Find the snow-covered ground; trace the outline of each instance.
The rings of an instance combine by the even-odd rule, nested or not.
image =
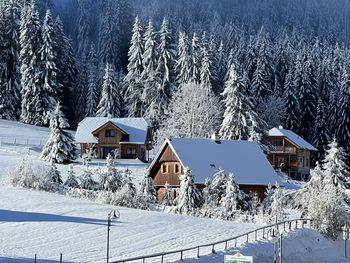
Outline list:
[[[39,262],[58,262],[60,252],[65,262],[105,262],[106,240],[106,218],[109,211],[117,207],[100,204],[86,200],[76,199],[52,193],[40,192],[0,185],[0,262],[33,262],[34,254],[38,254]],[[111,259],[115,260],[123,258],[179,249],[212,242],[235,236],[261,226],[261,224],[236,223],[217,220],[197,218],[152,211],[145,211],[118,207],[122,218],[113,224],[111,231]],[[9,142],[0,144],[0,179],[13,169],[22,158],[27,155],[32,162],[41,162],[38,158],[40,151],[40,141],[44,144],[49,135],[49,129],[0,120],[0,138],[5,138]],[[285,247],[286,262],[345,262],[342,257],[343,249],[340,242],[334,242],[327,240],[313,231],[306,230],[302,232],[297,232],[287,235],[285,242]],[[242,248],[242,253],[257,256],[256,262],[271,262],[273,242],[262,241]],[[132,160],[117,163],[120,169],[130,168],[136,181],[142,176],[145,164]],[[222,262],[223,254],[219,253],[215,255],[204,256],[199,259],[186,259],[186,262]],[[73,165],[77,175],[85,168],[78,162]],[[57,165],[64,178],[68,169],[68,165]],[[93,162],[91,166],[95,169],[103,165],[102,160]],[[13,138],[17,138],[16,144],[10,143]],[[22,139],[24,143],[18,143],[18,139]]]

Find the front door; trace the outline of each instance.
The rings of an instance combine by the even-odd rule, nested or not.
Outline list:
[[[109,153],[114,157],[114,153],[115,149],[114,147],[102,147],[102,154],[101,158],[104,159],[106,158]]]

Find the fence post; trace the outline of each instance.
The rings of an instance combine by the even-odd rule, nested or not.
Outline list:
[[[257,241],[257,230],[255,230],[255,241]]]
[[[180,254],[180,259],[182,262],[183,258],[183,251],[181,251]]]
[[[225,244],[225,250],[227,250],[228,245],[228,241],[226,241]]]
[[[263,232],[262,239],[266,238],[265,237],[265,228],[263,228]]]
[[[235,249],[237,246],[237,238],[235,238]]]
[[[200,256],[200,247],[198,245],[197,252],[197,258],[201,257]]]
[[[164,255],[162,255],[161,259],[161,263],[163,263],[164,259]]]
[[[35,256],[34,261],[36,263],[37,261],[37,254],[35,252]]]
[[[298,229],[298,220],[294,221],[296,222],[296,229]]]
[[[215,254],[215,252],[214,243],[212,246],[212,253]]]
[[[63,260],[62,254],[61,252],[60,255],[60,263],[62,263],[62,258]]]

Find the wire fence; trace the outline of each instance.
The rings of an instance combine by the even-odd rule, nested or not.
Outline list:
[[[0,137],[0,146],[44,146],[42,145],[46,142],[45,141],[37,139],[27,138],[6,137],[5,137]]]
[[[257,241],[259,237],[263,239],[276,236],[280,233],[284,231],[297,229],[306,227],[311,227],[311,219],[295,219],[280,222],[259,228],[256,229],[237,236],[212,243],[196,246],[184,249],[165,252],[142,256],[124,259],[111,262],[112,263],[139,262],[145,263],[146,262],[160,262],[160,263],[179,260],[182,260],[186,258],[191,258],[195,257],[199,258],[200,256],[207,255],[211,253],[214,253],[218,250],[226,250],[229,248],[236,248],[239,244],[253,242]],[[149,261],[150,258],[153,261]]]

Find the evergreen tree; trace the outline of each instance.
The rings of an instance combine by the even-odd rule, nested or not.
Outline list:
[[[141,181],[140,184],[140,191],[144,196],[148,202],[152,203],[156,203],[157,199],[157,193],[154,184],[153,180],[150,176],[149,173],[145,172],[144,176]]]
[[[178,52],[176,64],[175,69],[177,76],[176,80],[178,85],[179,86],[188,83],[191,79],[192,78],[191,73],[191,64],[189,51],[188,40],[186,35],[183,31],[179,33],[178,48]]]
[[[272,93],[274,88],[273,81],[274,83],[272,68],[272,60],[271,49],[269,41],[266,36],[264,36],[260,31],[257,41],[259,46],[257,59],[256,68],[253,75],[252,84],[252,88],[254,92],[255,101],[259,102],[263,100],[265,96]]]
[[[187,167],[186,167],[183,175],[180,176],[180,188],[178,200],[176,208],[176,212],[177,211],[181,213],[186,213],[192,211],[196,208],[200,207],[200,206],[202,202],[200,192],[198,191],[194,182],[194,176],[192,175],[192,171]]]
[[[79,188],[79,184],[75,175],[74,169],[72,164],[71,166],[70,164],[70,168],[68,172],[68,176],[64,184],[65,186],[73,188]]]
[[[154,121],[153,110],[153,106],[151,106],[154,102],[154,97],[158,92],[158,86],[156,85],[160,82],[156,78],[156,65],[158,58],[158,54],[156,38],[156,34],[154,31],[153,23],[150,19],[145,31],[144,40],[145,45],[144,49],[144,53],[142,55],[142,61],[144,68],[142,74],[141,74],[143,89],[142,97],[140,98],[142,103],[141,108],[145,110],[142,116],[151,117]]]
[[[3,10],[0,11],[0,64],[3,64],[0,67],[0,118],[12,120],[16,120],[20,112],[20,82],[19,61],[20,41],[19,43],[20,27],[19,23],[20,21],[20,6],[17,0],[11,0],[5,5]]]
[[[336,130],[335,131],[337,139],[340,145],[342,145],[344,149],[347,153],[350,152],[350,81],[349,76],[346,69],[343,70],[341,77],[341,90],[338,103],[336,120],[337,120]],[[350,165],[350,161],[348,159],[346,164]],[[335,107],[335,105],[332,106]]]
[[[223,139],[241,139],[246,140],[250,138],[253,133],[258,130],[258,124],[256,120],[256,114],[253,110],[253,106],[242,85],[242,80],[238,76],[234,64],[232,64],[230,68],[229,78],[225,84],[225,88],[222,94],[224,98],[225,108],[224,116],[219,132]]]
[[[221,199],[220,204],[223,210],[224,214],[227,219],[232,218],[234,214],[238,208],[238,201],[240,198],[240,193],[238,185],[235,180],[235,178],[233,174],[229,174],[227,181],[226,186],[225,192]]]
[[[56,166],[54,162],[51,161],[50,164],[49,174],[51,183],[57,184],[61,184],[63,183],[60,172],[58,171]]]
[[[158,48],[159,51],[158,60],[156,64],[156,79],[157,83],[150,91],[147,95],[150,103],[144,115],[150,119],[155,129],[158,129],[165,118],[165,113],[167,110],[170,98],[172,93],[174,89],[173,78],[173,67],[172,62],[173,56],[174,51],[171,44],[171,37],[170,32],[168,28],[168,21],[164,18],[160,32],[160,42]]]
[[[80,186],[82,189],[91,190],[97,190],[98,188],[98,184],[93,178],[93,172],[87,166],[83,173],[79,178],[80,182]]]
[[[327,127],[325,107],[323,102],[321,98],[319,98],[317,107],[317,111],[315,125],[313,133],[313,144],[318,150],[317,155],[316,152],[313,156],[314,162],[315,162],[321,158],[324,154],[325,150],[325,148],[329,140],[329,135],[328,137],[329,132]]]
[[[210,70],[211,65],[210,63],[208,50],[205,48],[203,48],[202,51],[202,57],[200,73],[200,82],[203,88],[209,93],[212,91],[211,77],[212,76]]]
[[[78,0],[78,4],[79,12],[78,22],[77,45],[78,45],[77,50],[77,56],[80,61],[83,60],[85,54],[87,54],[89,50],[90,43],[89,39],[90,27],[88,13],[88,9],[91,8],[91,4],[90,0]]]
[[[298,99],[301,111],[300,112],[300,124],[299,129],[296,130],[302,137],[308,140],[311,140],[312,127],[314,127],[314,123],[316,115],[316,102],[317,104],[315,82],[314,69],[312,63],[309,56],[304,53],[307,51],[302,51],[302,53],[298,54],[295,66],[294,75],[294,79],[293,83],[294,89],[298,89]]]
[[[33,0],[30,5],[26,5],[23,9],[21,17],[20,38],[20,43],[21,49],[20,53],[21,73],[21,86],[22,88],[21,93],[22,97],[21,108],[21,121],[29,124],[38,125],[42,125],[44,122],[43,116],[45,115],[45,111],[43,83],[42,64],[39,53],[42,46],[42,39],[41,28],[37,9]]]
[[[63,129],[70,127],[64,115],[61,110],[60,104],[58,102],[55,111],[50,114],[50,126],[51,132],[50,136],[43,149],[41,155],[41,159],[55,163],[64,163],[69,162],[75,158],[75,152],[76,148],[73,136],[68,132]]]
[[[200,76],[201,58],[201,54],[200,47],[198,42],[198,38],[196,34],[197,33],[193,33],[192,41],[191,46],[191,56],[192,60],[190,66],[191,64],[190,72],[191,70],[191,81],[197,83],[201,82],[200,81]]]
[[[59,72],[56,65],[57,59],[57,52],[55,48],[57,45],[55,41],[54,23],[53,23],[50,10],[46,12],[42,29],[42,36],[43,44],[40,50],[41,61],[43,68],[43,75],[44,79],[43,88],[44,113],[47,114],[55,109],[57,96],[60,89],[59,83],[57,78]]]
[[[299,104],[296,93],[296,89],[294,87],[292,83],[293,74],[291,70],[289,70],[287,74],[283,96],[285,103],[286,118],[285,123],[286,127],[291,130],[296,131],[300,124],[299,115]]]
[[[218,207],[223,197],[225,196],[228,183],[226,176],[226,175],[222,169],[219,169],[219,171],[215,173],[209,187],[208,204],[211,208],[214,208]],[[235,178],[230,178],[233,179]]]
[[[327,188],[332,185],[343,188],[344,184],[347,180],[349,175],[349,168],[346,162],[348,156],[342,147],[339,147],[337,142],[334,138],[333,141],[329,143],[328,148],[326,151],[325,157],[323,161],[323,177],[324,175],[323,182],[324,182],[323,187]]]
[[[128,53],[129,59],[127,70],[128,73],[125,77],[126,93],[126,97],[128,109],[128,116],[141,117],[143,114],[144,110],[142,107],[142,93],[143,91],[141,83],[141,76],[143,69],[142,57],[143,51],[142,28],[138,17],[136,17],[132,31],[133,33],[131,41],[131,45]]]
[[[92,43],[91,48],[89,53],[88,62],[88,81],[86,103],[85,116],[90,117],[94,117],[95,115],[99,95],[97,86],[98,84],[98,78],[97,74],[98,70],[98,64],[96,52],[93,44]]]
[[[115,192],[121,189],[125,183],[124,180],[123,176],[115,167],[113,158],[111,154],[108,154],[106,158],[106,167],[105,169],[100,175],[99,181],[100,189],[108,191]]]
[[[120,91],[121,87],[116,83],[114,73],[112,68],[110,64],[107,64],[106,66],[104,79],[103,80],[102,92],[101,99],[98,106],[97,116],[104,117],[108,116],[110,114],[115,117],[122,117],[122,107],[123,103]]]

